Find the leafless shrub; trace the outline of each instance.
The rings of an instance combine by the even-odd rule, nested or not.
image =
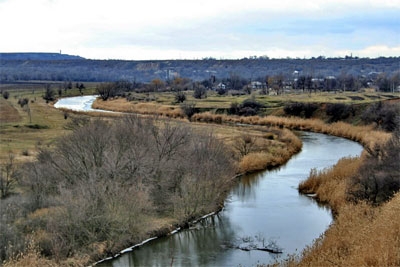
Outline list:
[[[255,144],[255,137],[250,135],[241,135],[236,141],[234,144],[234,148],[237,150],[241,157],[242,157],[250,153]]]
[[[15,162],[15,156],[14,154],[10,152],[8,156],[8,161],[5,163],[0,165],[0,193],[1,193],[0,197],[3,198],[7,197],[11,192],[15,185],[20,175],[20,173]]]
[[[73,255],[77,251],[86,251],[94,257],[98,257],[90,248],[95,244],[104,243],[103,253],[114,252],[142,237],[141,229],[148,223],[148,219],[156,213],[180,219],[186,219],[215,209],[223,200],[233,173],[231,162],[222,143],[210,134],[196,133],[186,126],[177,122],[143,119],[136,116],[129,116],[115,122],[96,120],[73,128],[73,133],[59,140],[53,152],[41,151],[37,162],[26,165],[22,185],[29,189],[29,204],[26,210],[34,213],[44,209],[49,210],[37,220],[27,220],[23,228],[43,233],[38,243],[41,247],[42,251],[59,259]]]

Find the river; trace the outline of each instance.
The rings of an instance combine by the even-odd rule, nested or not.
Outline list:
[[[286,164],[277,169],[243,177],[235,188],[233,188],[226,201],[224,209],[219,214],[202,221],[189,230],[184,230],[172,235],[156,239],[128,253],[123,254],[115,259],[101,263],[100,266],[124,267],[129,266],[253,266],[259,264],[271,263],[284,258],[289,254],[300,253],[307,245],[311,245],[314,239],[320,236],[328,227],[332,221],[332,215],[330,209],[320,205],[313,199],[298,193],[297,188],[300,181],[306,179],[312,168],[322,169],[334,165],[341,157],[361,155],[363,147],[357,143],[341,138],[315,133],[302,132],[303,149]],[[255,243],[274,244],[282,249],[283,254],[276,254],[256,250],[246,251],[232,247],[244,247]]]
[[[59,108],[63,108],[72,110],[77,111],[94,111],[107,112],[109,111],[94,109],[93,110],[92,105],[95,100],[97,96],[91,95],[87,95],[89,96],[84,96],[70,97],[62,98],[54,104],[54,107]]]

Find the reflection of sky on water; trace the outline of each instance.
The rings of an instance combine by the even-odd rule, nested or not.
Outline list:
[[[91,95],[87,96],[85,96],[71,97],[63,98],[57,101],[54,105],[54,107],[59,108],[63,108],[72,110],[77,111],[87,111],[106,112],[110,112],[105,110],[93,109],[92,106],[93,102],[96,100],[97,96]]]
[[[217,216],[212,217],[201,223],[198,230],[184,231],[172,236],[155,240],[135,251],[114,260],[110,266],[168,266],[173,260],[173,266],[236,266],[240,265],[249,266],[265,263],[270,263],[285,256],[289,253],[299,253],[306,245],[310,245],[331,223],[332,217],[329,209],[316,204],[314,200],[299,194],[297,188],[299,182],[307,177],[311,168],[322,169],[333,165],[342,157],[352,155],[359,155],[363,148],[358,144],[345,139],[312,133],[302,133],[303,142],[303,150],[285,165],[278,169],[249,176],[243,177],[237,187],[233,189],[229,197],[224,210]],[[261,235],[267,240],[271,239],[275,240],[278,246],[283,248],[283,254],[279,255],[258,251],[245,251],[223,247],[226,242],[232,242],[242,237]]]

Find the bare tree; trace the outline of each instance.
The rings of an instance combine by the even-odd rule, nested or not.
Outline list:
[[[221,204],[228,189],[234,168],[223,144],[210,134],[197,133],[183,123],[128,116],[113,122],[102,120],[95,120],[74,129],[72,134],[61,138],[53,151],[41,151],[37,162],[31,163],[25,168],[24,184],[30,191],[30,211],[49,206],[52,213],[43,217],[40,224],[31,224],[27,221],[27,228],[37,231],[46,231],[49,242],[48,253],[58,258],[66,257],[76,251],[93,251],[92,244],[105,243],[108,251],[128,245],[132,240],[139,239],[141,235],[140,229],[155,214],[185,219],[214,210]]]
[[[244,134],[242,135],[234,141],[234,147],[239,153],[241,157],[242,157],[250,153],[252,150],[255,144],[256,139],[255,138],[254,136]]]
[[[15,156],[14,154],[10,152],[8,156],[8,161],[4,164],[1,165],[0,174],[0,186],[1,198],[5,198],[6,197],[10,194],[16,183],[18,178],[19,178],[19,173],[17,167],[15,163]]]
[[[51,84],[46,84],[45,87],[45,91],[43,97],[44,100],[46,100],[46,102],[53,101],[55,100],[55,93],[53,89],[51,88]]]
[[[102,100],[106,101],[108,98],[113,97],[116,95],[116,91],[115,84],[113,83],[101,83],[103,84],[99,84],[96,88],[97,93],[99,94]]]

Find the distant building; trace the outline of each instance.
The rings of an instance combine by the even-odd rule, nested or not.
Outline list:
[[[263,83],[262,83],[258,81],[254,81],[252,82],[251,83],[251,88],[254,89],[262,89],[263,87]]]
[[[225,90],[226,89],[226,85],[225,84],[221,82],[221,84],[220,82],[217,86],[218,89],[222,89]]]
[[[167,74],[166,76],[167,80],[172,80],[179,77],[180,76],[179,73],[173,70],[167,70]]]

